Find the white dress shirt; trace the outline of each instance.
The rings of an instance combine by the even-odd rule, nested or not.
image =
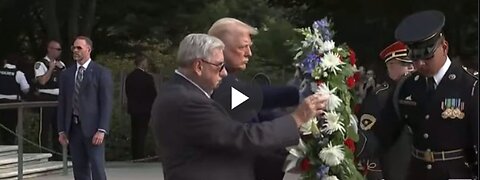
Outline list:
[[[435,81],[435,85],[434,87],[436,88],[446,73],[449,68],[451,64],[451,61],[447,55],[447,58],[444,64],[440,69],[433,77]]]

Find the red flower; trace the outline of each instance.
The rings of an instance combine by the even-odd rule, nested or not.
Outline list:
[[[302,172],[306,172],[306,171],[310,170],[311,166],[310,161],[309,162],[308,158],[304,158],[301,163],[300,168]]]
[[[356,63],[356,53],[350,48],[349,47],[349,52],[350,56],[349,54],[350,64],[353,65]]]
[[[356,81],[354,76],[351,76],[347,78],[347,84],[348,88],[352,89],[352,88],[356,87],[355,86]]]
[[[349,149],[353,152],[355,152],[355,143],[351,138],[347,138],[344,142],[344,143],[348,148]]]
[[[353,76],[356,82],[358,82],[360,78],[361,75],[360,72],[355,72]]]

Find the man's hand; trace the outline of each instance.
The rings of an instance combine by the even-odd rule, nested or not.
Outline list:
[[[55,68],[56,64],[57,64],[55,60],[50,60],[49,65],[49,70],[53,70]]]
[[[68,145],[69,143],[68,137],[67,137],[65,133],[60,133],[59,135],[59,139],[58,139],[60,143],[60,144],[64,145]]]
[[[56,67],[61,68],[63,68],[63,66],[61,62],[56,60],[55,59],[56,65]]]
[[[93,145],[99,145],[103,143],[103,141],[105,133],[103,132],[97,131],[93,137],[92,142]]]
[[[326,95],[314,94],[312,95],[307,97],[297,108],[292,114],[293,118],[294,118],[297,125],[299,127],[304,123],[311,119],[312,118],[320,114],[324,113],[324,111],[329,95]]]

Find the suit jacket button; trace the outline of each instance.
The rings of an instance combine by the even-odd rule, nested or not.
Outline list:
[[[404,116],[405,119],[408,119],[408,115],[406,113]]]
[[[426,167],[429,171],[432,167],[432,165],[431,164],[427,164]]]
[[[424,133],[423,136],[425,139],[428,139],[429,135],[426,133]]]
[[[430,116],[427,114],[425,117],[426,120],[428,120]]]

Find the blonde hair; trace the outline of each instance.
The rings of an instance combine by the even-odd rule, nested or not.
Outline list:
[[[228,17],[225,17],[218,20],[212,25],[208,31],[208,35],[214,36],[224,41],[226,40],[226,35],[229,35],[233,33],[238,33],[239,31],[246,30],[250,35],[254,35],[258,34],[258,33],[257,29],[237,19]]]

